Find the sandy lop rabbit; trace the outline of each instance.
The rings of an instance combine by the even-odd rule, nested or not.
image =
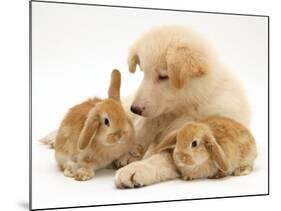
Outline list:
[[[108,99],[103,100],[98,98],[90,99],[72,107],[68,112],[64,118],[57,133],[55,143],[55,157],[59,167],[63,171],[65,176],[73,177],[77,180],[83,181],[93,178],[96,170],[107,166],[127,152],[133,139],[134,131],[133,125],[126,115],[120,101],[120,94],[121,76],[119,70],[113,70],[111,76],[111,81],[108,93]]]
[[[155,146],[153,152],[160,152],[164,150],[172,149],[174,162],[180,172],[183,179],[188,180],[199,178],[220,178],[229,175],[233,175],[237,176],[241,175],[245,175],[251,172],[256,156],[256,146],[254,138],[248,130],[239,123],[231,119],[217,116],[214,116],[199,122],[191,122],[187,123],[181,128],[168,134],[159,144]]]

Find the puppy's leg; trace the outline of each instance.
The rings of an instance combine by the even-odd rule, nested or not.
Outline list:
[[[155,124],[151,123],[151,119],[150,121],[148,121],[142,118],[138,120],[135,124],[135,137],[133,146],[131,148],[128,153],[123,156],[119,159],[114,162],[115,167],[119,168],[124,166],[135,161],[141,160],[144,154],[150,143],[151,143],[155,140],[156,134],[155,136],[156,131]]]
[[[139,187],[161,182],[167,180],[178,178],[180,176],[174,164],[171,154],[168,152],[162,152],[152,156],[145,160],[135,162],[128,165],[120,169],[116,172],[115,179],[115,183],[116,187],[121,188],[130,188]]]
[[[156,118],[150,119],[146,118],[142,118],[138,119],[135,123],[135,136],[134,145],[129,152],[114,163],[117,168],[124,166],[132,162],[142,159],[149,146],[154,142],[164,137],[165,134],[160,135],[165,130],[167,135],[169,132],[181,127],[183,122],[190,121],[194,119],[189,116],[185,116],[174,120],[174,115],[163,115]]]

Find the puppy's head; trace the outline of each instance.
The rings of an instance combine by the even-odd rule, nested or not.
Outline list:
[[[129,71],[134,73],[138,65],[144,74],[143,80],[141,84],[131,107],[131,111],[139,115],[146,117],[155,117],[172,111],[176,108],[178,103],[182,103],[187,93],[192,92],[191,87],[192,81],[204,76],[208,73],[208,61],[209,59],[204,45],[198,37],[198,36],[187,29],[179,26],[166,26],[153,29],[145,34],[139,40],[134,43],[129,52],[128,61]]]

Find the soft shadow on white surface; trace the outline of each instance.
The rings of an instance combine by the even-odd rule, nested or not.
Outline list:
[[[26,201],[20,201],[16,203],[18,204],[18,206],[25,210],[29,210],[29,203]]]
[[[262,194],[267,192],[267,181],[265,165],[263,162],[263,154],[258,158],[255,170],[249,176],[233,177],[228,177],[223,179],[215,180],[205,179],[189,181],[176,180],[164,182],[146,187],[134,189],[117,189],[114,185],[114,176],[115,170],[108,169],[97,171],[95,178],[89,181],[81,182],[76,181],[72,178],[64,177],[57,167],[54,158],[54,151],[43,146],[37,143],[33,143],[33,187],[32,185],[33,208],[67,207],[72,206],[81,206],[126,203],[152,201],[171,200],[216,197],[242,195]]]

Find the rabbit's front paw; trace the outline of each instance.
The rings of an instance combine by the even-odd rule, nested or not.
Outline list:
[[[64,176],[69,177],[74,177],[76,169],[76,164],[74,162],[70,161],[68,161],[66,165],[61,164],[60,166],[59,164],[60,169],[63,171],[64,175]]]
[[[223,172],[219,170],[215,175],[208,177],[210,179],[218,179],[226,177],[226,174]]]
[[[64,174],[64,176],[69,177],[74,177],[74,172],[72,168],[65,168],[63,172]]]
[[[113,162],[113,163],[115,167],[116,168],[118,169],[127,165],[130,163],[131,163],[135,161],[140,160],[139,158],[135,157],[128,153],[129,154],[126,154],[117,160]]]
[[[116,187],[121,188],[135,188],[144,186],[152,184],[155,179],[154,180],[154,175],[155,175],[153,170],[150,166],[145,163],[141,162],[143,161],[139,161],[134,163],[133,163],[126,166],[120,169],[116,172],[115,179],[115,183]]]
[[[127,165],[131,163],[136,161],[141,160],[144,152],[144,148],[140,145],[136,145],[131,151],[123,156],[117,160],[113,162],[114,165],[117,169]]]
[[[233,173],[234,176],[243,176],[248,174],[252,171],[252,167],[250,166],[242,166],[244,167],[240,167],[236,169]]]
[[[94,176],[95,175],[93,170],[85,168],[79,168],[76,173],[74,177],[76,179],[74,180],[81,181],[86,181],[92,179]]]

